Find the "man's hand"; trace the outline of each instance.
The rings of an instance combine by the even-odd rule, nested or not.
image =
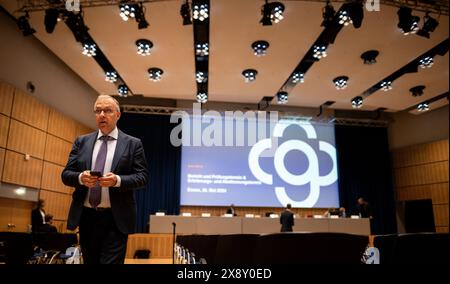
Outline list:
[[[110,172],[108,173],[107,173],[103,176],[98,179],[100,187],[112,187],[116,185],[117,181],[117,177],[114,173]]]
[[[90,171],[86,170],[87,171],[82,172],[81,179],[81,181],[85,186],[90,188],[96,186],[97,180],[98,182],[98,177],[90,175]]]

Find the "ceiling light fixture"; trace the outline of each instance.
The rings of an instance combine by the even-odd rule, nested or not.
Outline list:
[[[180,11],[180,15],[182,16],[183,21],[183,25],[188,25],[192,24],[191,16],[191,12],[188,0],[186,0],[186,2],[185,3],[181,5]]]
[[[327,49],[325,45],[314,45],[313,48],[313,57],[319,60],[322,58],[327,56],[327,54],[326,49]]]
[[[401,29],[403,31],[404,35],[406,35],[417,32],[419,28],[418,25],[420,18],[417,16],[413,16],[412,13],[412,9],[408,7],[400,7],[400,8],[397,13],[398,15],[399,21],[397,27]]]
[[[384,91],[388,91],[392,89],[392,82],[390,81],[383,81],[380,85],[381,89]]]
[[[355,97],[351,100],[352,108],[361,108],[363,104],[363,98],[361,96],[357,96]]]
[[[118,75],[116,71],[107,71],[105,74],[105,81],[113,83],[117,81],[117,79]]]
[[[197,102],[202,103],[206,103],[208,100],[208,95],[204,92],[199,92],[196,96]]]
[[[209,55],[209,44],[207,43],[200,43],[196,45],[196,55],[199,56],[205,56]]]
[[[206,83],[208,78],[207,74],[205,73],[207,72],[199,71],[196,74],[196,81],[199,83]]]
[[[346,26],[353,23],[349,13],[347,10],[341,10],[339,13],[339,24]]]
[[[149,79],[155,82],[159,82],[161,79],[163,73],[164,73],[162,69],[154,67],[148,69],[149,77]]]
[[[340,76],[333,79],[333,81],[337,90],[341,90],[346,88],[347,87],[347,83],[349,78],[346,76]]]
[[[412,96],[417,97],[422,96],[423,94],[423,92],[425,88],[425,86],[421,85],[413,87],[409,90],[411,92]]]
[[[118,86],[118,92],[119,96],[123,97],[127,97],[128,93],[128,89],[126,85],[122,84]]]
[[[124,3],[119,5],[120,13],[121,14],[119,14],[123,21],[128,21],[130,17],[131,18],[135,18],[136,16],[136,6],[137,5]],[[122,1],[125,2],[127,1]]]
[[[151,54],[151,48],[153,47],[153,43],[149,40],[145,39],[138,39],[136,42],[137,49],[137,53],[142,56],[147,56]]]
[[[277,100],[278,104],[286,104],[288,101],[288,93],[285,91],[281,91],[277,93]]]
[[[376,58],[379,54],[379,51],[375,50],[371,50],[367,51],[360,55],[362,60],[363,58],[364,64],[371,65],[377,63]]]
[[[32,28],[31,27],[28,20],[29,19],[29,15],[27,11],[25,14],[26,15],[20,16],[17,20],[17,24],[20,30],[22,31],[23,35],[24,36],[28,36],[34,34],[36,31]]]
[[[282,3],[278,2],[274,2],[268,3],[268,0],[266,0],[266,3],[262,6],[261,10],[262,18],[260,22],[263,26],[272,25],[272,23],[279,23],[284,18],[283,14],[285,9],[285,7]]]
[[[257,70],[251,69],[247,69],[243,71],[242,74],[244,76],[246,84],[247,83],[254,81],[256,79],[256,75],[258,74]]]
[[[297,84],[298,82],[303,83],[304,81],[304,73],[302,73],[297,71],[293,73],[292,78],[292,83]]]
[[[195,4],[193,7],[193,19],[201,21],[201,22],[205,20],[209,17],[209,9],[208,4],[204,3],[202,4]]]
[[[266,41],[262,40],[258,40],[258,41],[253,42],[251,46],[254,52],[254,56],[255,55],[259,57],[266,55],[267,51],[268,46],[269,48],[269,43]]]
[[[434,63],[433,57],[429,56],[427,56],[419,60],[419,66],[422,68],[431,68]]]
[[[89,57],[96,56],[96,44],[87,42],[83,44],[83,49],[82,54],[87,56]]]
[[[417,110],[420,112],[428,111],[430,108],[429,109],[429,104],[427,103],[421,103],[417,105]]]

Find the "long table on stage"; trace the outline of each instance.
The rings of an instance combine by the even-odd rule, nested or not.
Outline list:
[[[257,218],[235,217],[196,217],[174,216],[171,215],[163,216],[150,215],[149,228],[149,233],[172,233],[174,222],[176,225],[176,233],[185,235],[192,234],[201,234],[205,235],[220,234],[255,234],[276,233],[280,231],[280,227],[279,218],[271,218],[263,217]],[[370,223],[368,218],[355,219],[347,218],[341,218],[337,219],[331,218],[296,218],[294,221],[295,224],[293,230],[296,232],[330,232],[345,233],[370,236]]]

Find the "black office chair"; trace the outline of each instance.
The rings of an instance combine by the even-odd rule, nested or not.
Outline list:
[[[33,254],[32,236],[28,233],[10,232],[0,232],[0,263],[11,264],[26,264],[31,258]]]

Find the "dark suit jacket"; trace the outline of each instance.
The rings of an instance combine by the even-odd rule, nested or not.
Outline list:
[[[226,214],[233,214],[233,216],[237,216],[236,212],[235,214],[235,209],[230,207],[230,208],[227,209]]]
[[[290,210],[286,210],[281,213],[280,220],[281,228],[281,232],[291,232],[293,231],[294,221],[294,216],[293,212],[289,211]]]
[[[111,168],[111,172],[121,177],[121,187],[111,187],[109,191],[112,213],[116,224],[119,230],[125,234],[134,233],[136,221],[136,204],[134,194],[134,189],[144,187],[148,181],[148,169],[143,147],[141,141],[137,138],[128,135],[119,130],[117,142]],[[93,149],[98,135],[98,131],[82,136],[78,137],[74,143],[66,166],[62,173],[62,180],[65,185],[75,187],[72,198],[67,225],[68,230],[74,230],[78,227],[83,207],[88,191],[87,187],[79,184],[78,177],[82,171],[91,169]]]
[[[48,224],[46,223],[41,226],[39,231],[42,232],[44,232],[57,233],[57,229],[54,225]]]
[[[37,208],[38,209],[33,209],[31,214],[32,232],[36,232],[40,231],[40,227],[44,224],[44,219],[40,212],[41,211]],[[45,211],[43,209],[44,213],[45,215]]]

